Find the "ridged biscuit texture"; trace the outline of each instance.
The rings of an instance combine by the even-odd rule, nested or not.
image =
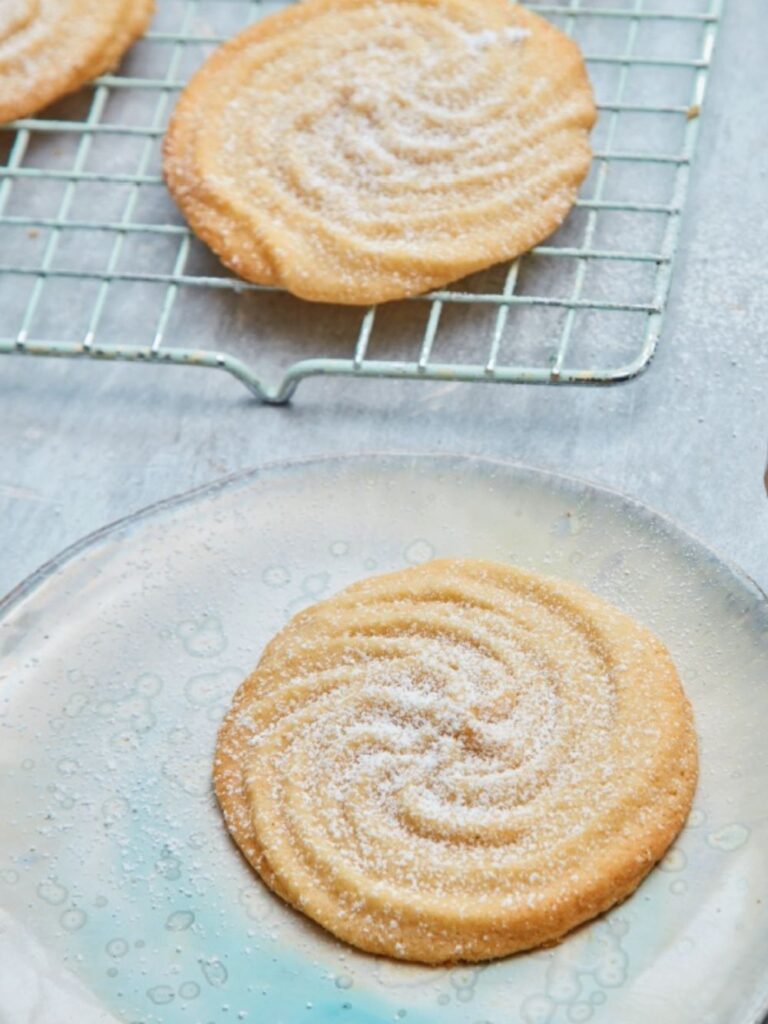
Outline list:
[[[0,0],[0,124],[31,115],[115,66],[129,46],[146,30],[154,9],[154,0]]]
[[[443,560],[363,581],[297,615],[268,645],[256,670],[240,687],[219,734],[214,771],[216,792],[231,834],[250,863],[277,894],[340,938],[365,951],[426,963],[486,960],[552,942],[629,895],[666,851],[686,820],[697,780],[697,746],[691,709],[664,644],[643,627],[582,588],[487,561]]]
[[[193,229],[233,271],[249,281],[282,287],[305,299],[352,304],[374,303],[420,293],[529,250],[563,223],[591,163],[588,134],[596,115],[591,89],[578,47],[547,21],[506,0],[307,0],[256,23],[212,54],[182,94],[166,137],[165,170],[168,185]]]

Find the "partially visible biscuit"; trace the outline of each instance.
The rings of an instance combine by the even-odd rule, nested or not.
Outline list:
[[[269,643],[256,670],[240,687],[219,733],[214,770],[216,791],[229,831],[268,887],[331,932],[362,950],[420,962],[479,961],[550,943],[629,895],[664,854],[686,820],[697,781],[697,746],[692,713],[669,655],[658,637],[579,586],[478,560],[444,560],[363,581],[299,614]]]
[[[261,20],[217,50],[187,86],[174,113],[165,145],[165,171],[169,187],[195,232],[212,247],[226,265],[248,281],[283,287],[305,299],[365,305],[416,294],[525,252],[555,230],[567,215],[590,165],[589,134],[596,107],[578,46],[544,19],[506,0],[308,0]]]
[[[154,0],[3,0],[0,4],[0,124],[29,116],[115,66],[129,46],[146,30],[154,9]]]

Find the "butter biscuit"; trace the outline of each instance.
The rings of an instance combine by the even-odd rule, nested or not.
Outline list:
[[[131,44],[146,31],[154,9],[154,0],[3,0],[0,4],[0,124],[31,115],[114,67]]]
[[[270,889],[338,937],[365,951],[426,963],[484,960],[553,942],[630,894],[667,850],[686,820],[697,781],[697,746],[692,713],[667,650],[653,634],[596,596],[574,585],[482,560],[443,560],[363,581],[299,614],[269,643],[255,672],[241,685],[219,733],[214,770],[216,794],[233,839]]]
[[[216,51],[187,85],[175,110],[166,139],[164,167],[168,185],[193,229],[235,273],[250,281],[283,288],[307,300],[366,305],[414,295],[521,254],[552,233],[566,218],[591,162],[588,134],[596,115],[591,89],[578,46],[544,19],[507,0],[307,0],[257,22]]]

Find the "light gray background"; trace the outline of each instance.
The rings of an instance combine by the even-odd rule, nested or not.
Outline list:
[[[2,512],[0,591],[6,591],[68,543],[111,520],[226,473],[271,460],[376,449],[462,452],[523,461],[535,466],[582,476],[619,489],[665,512],[768,587],[768,509],[763,480],[768,437],[766,310],[768,306],[768,268],[765,226],[768,221],[768,122],[765,111],[765,69],[768,64],[768,11],[762,0],[728,0],[716,51],[666,323],[657,360],[641,379],[608,389],[590,389],[326,380],[304,382],[291,408],[260,407],[227,375],[185,368],[114,365],[10,357],[0,360],[0,508]]]

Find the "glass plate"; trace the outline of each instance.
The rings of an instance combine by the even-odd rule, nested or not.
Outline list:
[[[583,483],[514,466],[465,458],[374,455],[281,465],[239,476],[144,511],[77,544],[6,599],[0,630],[3,657],[0,720],[0,1020],[49,1024],[125,1021],[146,1024],[220,1024],[224,1022],[404,1024],[646,1024],[652,1020],[689,1024],[757,1021],[768,995],[768,756],[768,611],[758,588],[666,520],[622,497]],[[297,610],[366,575],[425,561],[436,555],[482,556],[579,581],[646,623],[669,644],[693,703],[701,745],[701,781],[688,826],[660,866],[628,901],[555,947],[475,967],[425,968],[358,954],[290,910],[261,885],[228,840],[211,793],[210,767],[217,726],[236,686],[254,665],[266,640]]]

